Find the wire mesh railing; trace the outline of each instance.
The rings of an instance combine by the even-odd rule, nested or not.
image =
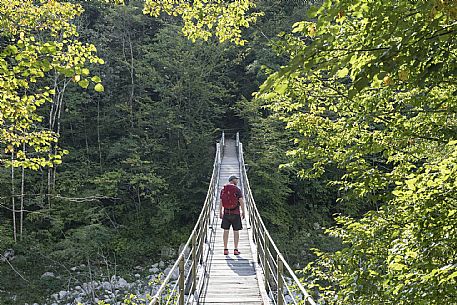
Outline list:
[[[257,261],[263,272],[264,286],[273,304],[277,305],[292,304],[297,305],[306,304],[315,305],[316,303],[305,289],[291,268],[286,261],[268,232],[257,208],[249,183],[244,160],[243,145],[240,141],[238,133],[236,139],[236,146],[238,150],[238,155],[241,177],[241,185],[249,218],[247,220],[252,231],[253,241],[257,250]]]

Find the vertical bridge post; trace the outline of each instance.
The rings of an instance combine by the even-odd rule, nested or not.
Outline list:
[[[269,252],[269,240],[267,235],[265,231],[263,235],[264,239],[263,263],[264,273],[264,282],[266,291],[269,292],[269,276],[270,278],[269,269],[269,261],[270,261],[268,256]]]
[[[277,256],[277,301],[277,305],[282,305],[284,304],[283,289],[283,279],[282,281],[283,273],[283,262],[279,253]]]
[[[182,255],[181,258],[179,262],[179,305],[184,305],[184,281],[185,277],[184,266],[184,258]]]
[[[192,237],[192,286],[191,293],[194,293],[196,289],[196,266],[198,261],[196,253],[196,232]]]

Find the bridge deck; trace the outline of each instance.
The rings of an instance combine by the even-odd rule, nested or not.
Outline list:
[[[200,304],[209,304],[214,305],[221,304],[228,304],[259,305],[264,304],[256,271],[256,266],[252,252],[248,233],[246,220],[243,220],[243,228],[240,232],[239,250],[242,254],[238,256],[233,255],[233,230],[230,231],[228,247],[230,252],[226,257],[223,253],[223,229],[220,228],[221,220],[217,217],[215,232],[215,238],[211,241],[208,265],[208,279],[207,284],[202,293],[200,299]],[[240,176],[239,165],[235,145],[235,141],[227,140],[225,145],[224,156],[222,160],[221,169],[219,180],[219,191],[228,181],[229,176],[234,175]],[[220,200],[218,198],[217,203],[216,211],[219,211]]]

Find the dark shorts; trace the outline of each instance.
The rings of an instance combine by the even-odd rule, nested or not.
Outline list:
[[[230,228],[230,226],[232,226],[234,231],[242,230],[242,223],[241,218],[239,214],[224,214],[222,221],[221,228],[225,230],[229,230]]]

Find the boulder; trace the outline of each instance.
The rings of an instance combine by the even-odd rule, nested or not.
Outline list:
[[[67,297],[69,293],[68,291],[61,291],[57,294],[59,295],[59,299],[63,299]]]
[[[116,286],[116,287],[121,288],[127,288],[129,286],[128,282],[124,279],[120,277]]]
[[[174,271],[173,270],[172,279],[177,280],[179,277],[179,271],[180,270],[176,269]]]
[[[54,278],[55,276],[56,275],[52,272],[46,272],[40,276],[42,277],[40,278],[47,278],[45,277]]]
[[[106,291],[106,290],[110,290],[112,287],[111,283],[109,282],[105,282],[107,281],[103,282],[100,285],[102,289]]]
[[[185,248],[185,244],[181,244],[179,247],[179,255],[184,249],[185,256],[189,255],[190,251],[190,248],[188,247]]]
[[[14,259],[14,255],[15,253],[13,249],[8,249],[1,255],[0,256],[0,261],[4,262],[6,261],[10,261]]]
[[[155,274],[159,273],[160,271],[160,269],[156,267],[153,267],[149,269],[149,272]]]

